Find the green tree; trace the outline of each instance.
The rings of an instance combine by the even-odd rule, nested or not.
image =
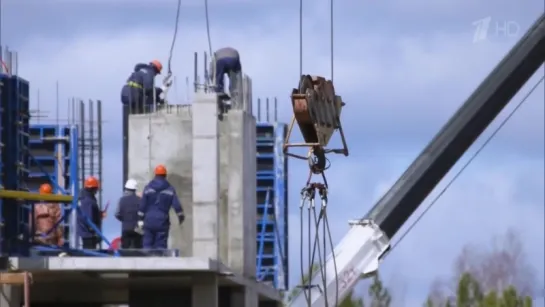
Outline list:
[[[470,273],[464,273],[461,277],[458,283],[455,300],[456,304],[453,304],[452,299],[447,299],[446,302],[438,304],[429,297],[425,305],[427,307],[448,307],[452,306],[461,307],[532,307],[532,302],[531,297],[522,295],[520,295],[514,287],[510,286],[499,292],[494,290],[484,293],[480,284]]]
[[[507,307],[526,307],[531,306],[531,297],[535,290],[536,281],[532,267],[526,260],[522,241],[516,232],[508,229],[505,234],[494,238],[490,247],[482,245],[466,245],[455,260],[452,279],[448,280],[437,279],[432,286],[428,300],[424,305],[425,307],[444,306],[448,302],[451,306],[488,307],[492,306]]]
[[[373,281],[368,290],[370,301],[371,307],[389,307],[391,303],[392,299],[388,289],[384,286],[377,272],[373,277]]]
[[[356,296],[353,291],[350,291],[350,292],[346,298],[337,306],[340,307],[363,307],[365,306],[364,301],[364,299],[360,297],[356,297]]]
[[[358,298],[352,290],[347,297],[337,306],[342,307],[364,307],[364,302],[363,298]],[[310,277],[319,272],[319,265],[313,265],[311,270],[312,274],[307,274],[303,276],[301,280],[300,285],[304,285],[308,284]],[[296,288],[292,289],[287,298],[289,302],[303,290],[297,286]]]

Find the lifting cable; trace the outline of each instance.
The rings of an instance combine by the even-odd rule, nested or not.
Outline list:
[[[172,75],[171,63],[172,61],[173,53],[177,37],[179,25],[179,21],[181,6],[181,0],[178,0],[177,3],[176,15],[174,32],[170,48],[168,62],[168,73],[166,77],[165,76],[165,84]]]
[[[207,36],[209,53],[211,58],[213,57],[212,50],[211,39],[210,30],[209,15],[208,4],[208,0],[204,0],[205,12],[206,28],[207,32]],[[210,73],[212,73],[211,71]],[[212,60],[213,62],[213,59]]]
[[[332,254],[335,276],[335,304],[332,306],[337,306],[339,302],[339,296],[338,273],[336,259],[327,213],[328,195],[328,183],[324,172],[330,167],[330,161],[323,156],[324,159],[320,159],[319,155],[325,155],[326,151],[319,147],[320,153],[316,152],[316,148],[310,149],[307,158],[310,169],[309,175],[305,187],[301,190],[300,215],[300,235],[301,243],[300,247],[301,277],[302,285],[299,286],[302,290],[308,306],[312,306],[312,299],[311,294],[313,288],[318,288],[321,295],[324,296],[325,307],[329,307],[327,278],[326,271],[327,250],[329,248]],[[303,76],[303,0],[299,0],[299,77]],[[330,0],[330,57],[331,81],[333,81],[334,69],[334,17],[333,12],[334,0]],[[308,227],[307,231],[308,275],[305,276],[303,268],[304,248],[303,244],[305,235],[304,226],[304,212],[305,204],[307,204],[307,211]],[[321,279],[321,285],[312,285],[312,279],[318,269]],[[312,175],[321,175],[323,183],[311,183]],[[318,212],[315,204],[316,192],[319,196],[321,201],[320,207]],[[318,261],[315,266],[315,258],[318,254]],[[320,160],[326,163],[323,166]],[[320,232],[322,239],[320,243]],[[314,235],[311,233],[314,229]]]
[[[163,80],[163,94],[165,101],[167,98],[167,94],[171,84],[170,80],[172,76],[172,61],[174,49],[176,43],[179,25],[180,12],[181,8],[181,0],[177,0],[177,5],[174,31],[169,51],[169,55],[167,65],[168,70],[167,74]],[[155,113],[157,105],[155,101],[156,97],[155,90],[153,94],[154,105],[153,103],[154,108],[153,112],[148,112],[148,164],[149,172],[152,173],[152,140],[153,136],[152,119],[152,113]]]
[[[460,176],[475,159],[484,149],[496,136],[499,132],[527,100],[544,80],[545,76],[542,76],[530,90],[500,124],[469,159],[462,167],[452,178],[439,193],[424,210],[409,226],[405,232],[401,236],[392,246],[389,252],[395,249],[419,222],[424,216],[445,193]]]

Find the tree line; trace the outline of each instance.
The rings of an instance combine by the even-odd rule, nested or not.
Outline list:
[[[491,250],[484,250],[480,247],[467,245],[456,258],[452,277],[446,280],[438,278],[431,287],[427,299],[421,306],[426,307],[533,307],[532,295],[535,290],[536,281],[532,268],[527,262],[523,252],[523,245],[518,235],[512,231],[508,231],[505,235],[494,238]],[[342,307],[401,307],[400,303],[392,304],[393,298],[392,290],[385,286],[378,273],[373,276],[365,296],[359,295],[353,291],[337,306]],[[300,289],[294,289],[288,295],[288,300],[300,292]],[[300,284],[306,284],[309,276],[304,276]],[[313,272],[317,271],[319,267],[313,267]]]

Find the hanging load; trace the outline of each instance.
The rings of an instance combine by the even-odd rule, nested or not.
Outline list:
[[[300,80],[299,87],[293,90],[291,96],[292,104],[294,115],[290,124],[284,145],[284,152],[288,155],[302,159],[308,159],[312,172],[316,174],[323,172],[326,168],[326,161],[325,154],[332,152],[348,156],[348,149],[342,127],[340,116],[342,109],[345,104],[340,96],[336,95],[332,81],[328,80],[320,76],[303,75]],[[297,122],[305,143],[291,143],[290,139],[293,127],[295,122]],[[342,143],[342,148],[332,149],[326,149],[333,135],[337,130],[340,135]],[[287,152],[289,147],[309,147],[309,153],[307,157],[304,157]]]

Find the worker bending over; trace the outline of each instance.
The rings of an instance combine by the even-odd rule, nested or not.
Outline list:
[[[228,73],[229,79],[229,89],[231,98],[236,95],[239,83],[241,82],[241,65],[239,53],[236,49],[229,47],[218,49],[214,54],[211,62],[210,73],[211,77],[215,78],[215,89],[218,94],[225,94],[224,89],[224,75]]]
[[[154,103],[161,104],[165,101],[159,97],[163,90],[160,88],[155,86],[155,77],[162,72],[162,64],[158,60],[154,60],[147,64],[140,63],[135,66],[133,71],[127,80],[127,82],[123,87],[121,93],[121,100],[123,104],[128,106],[131,114],[140,114],[150,112]]]
[[[61,206],[57,203],[47,203],[44,202],[35,204],[33,212],[34,216],[34,242],[40,244],[62,246],[64,242],[63,234],[64,236],[63,228],[57,225],[60,221],[62,217]],[[39,194],[46,195],[52,194],[52,187],[48,184],[42,184],[39,189]]]
[[[185,218],[182,208],[175,190],[166,179],[167,171],[164,165],[159,165],[154,169],[155,176],[144,189],[138,214],[139,215],[138,228],[143,230],[143,247],[146,249],[167,249],[168,236],[170,225],[169,212],[171,208],[175,210],[180,224],[182,224]]]
[[[78,214],[77,218],[78,222],[78,235],[82,241],[82,245],[84,249],[96,249],[98,244],[101,240],[99,235],[88,222],[88,218],[100,231],[102,223],[102,219],[106,217],[106,213],[101,211],[98,203],[96,197],[99,187],[99,180],[92,176],[85,179],[84,184],[84,189],[80,190],[79,201],[79,205],[81,210]]]
[[[121,223],[122,230],[121,235],[121,247],[124,249],[137,249],[142,248],[142,235],[136,231],[138,219],[138,211],[141,199],[136,193],[137,189],[137,182],[133,179],[128,179],[124,187],[125,187],[124,195],[120,199],[116,211],[115,216]]]

